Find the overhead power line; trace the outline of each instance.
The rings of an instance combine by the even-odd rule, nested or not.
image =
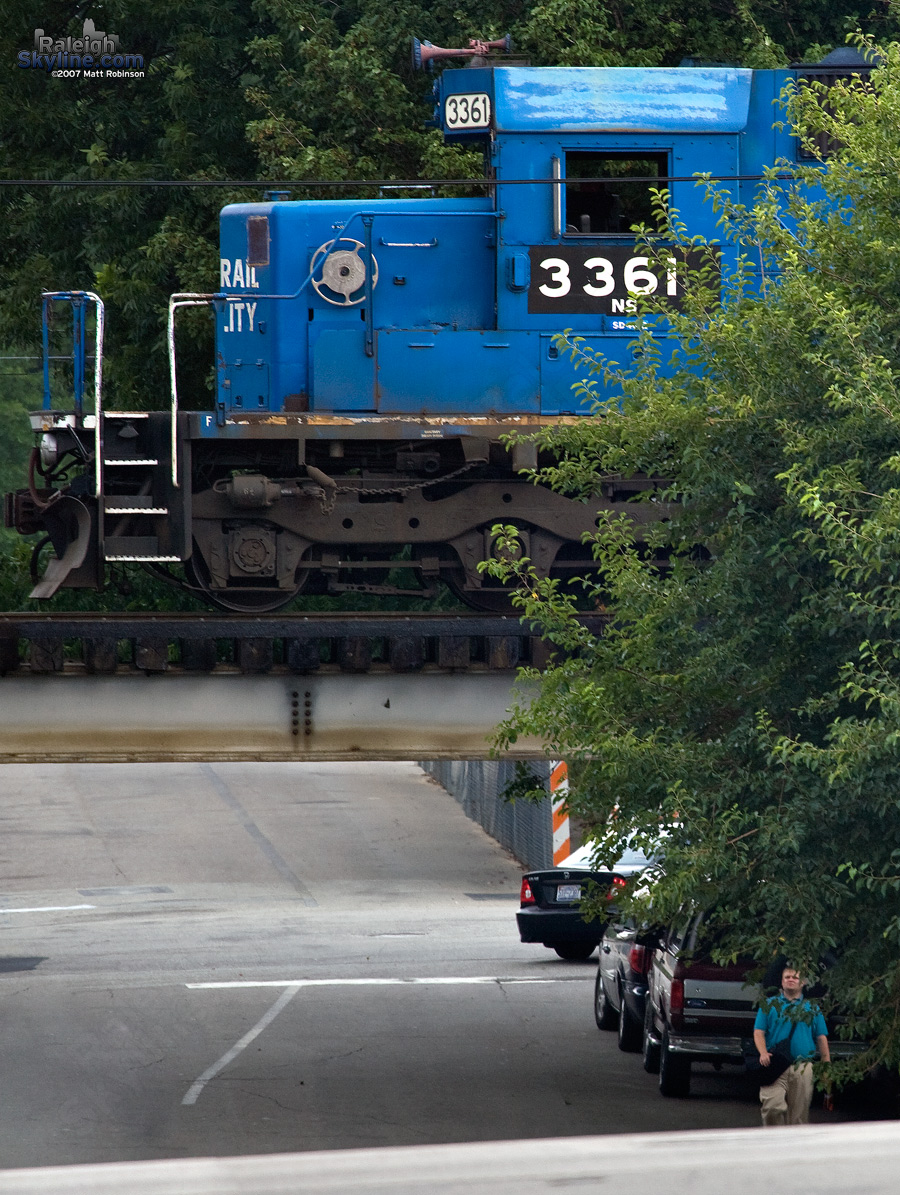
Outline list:
[[[603,178],[593,178],[451,179],[374,180],[370,179],[335,180],[304,179],[298,180],[189,180],[133,179],[0,179],[0,187],[170,188],[263,188],[273,191],[306,188],[328,188],[373,187],[418,189],[436,187],[476,187],[522,185],[538,185],[652,183],[695,182],[701,181],[722,182],[788,181],[795,177],[792,173],[773,176],[758,174],[736,174],[732,175],[688,176],[626,176]]]

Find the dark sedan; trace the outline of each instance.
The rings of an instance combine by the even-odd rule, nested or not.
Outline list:
[[[648,861],[640,852],[628,851],[610,870],[598,869],[591,864],[595,845],[588,843],[577,850],[557,867],[530,872],[523,876],[517,920],[521,942],[539,944],[554,950],[563,959],[574,961],[585,960],[590,957],[603,937],[607,922],[603,916],[590,921],[584,921],[581,910],[581,901],[592,884],[610,896],[627,877],[645,869]]]

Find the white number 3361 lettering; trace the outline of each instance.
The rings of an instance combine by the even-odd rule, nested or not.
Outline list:
[[[487,127],[490,123],[490,97],[485,93],[448,95],[445,106],[445,123],[450,129]]]
[[[564,259],[551,257],[540,261],[540,268],[550,270],[550,281],[541,285],[539,289],[542,294],[550,298],[560,298],[570,293],[571,285],[568,263]]]

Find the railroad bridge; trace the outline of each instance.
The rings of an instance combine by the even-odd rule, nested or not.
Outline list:
[[[513,702],[518,665],[543,666],[549,647],[515,616],[454,614],[296,614],[266,617],[180,614],[99,615],[95,614],[39,615],[0,613],[0,762],[213,761],[472,759],[488,757],[490,736]],[[519,739],[509,758],[544,758],[541,741]],[[583,620],[599,631],[601,618]]]

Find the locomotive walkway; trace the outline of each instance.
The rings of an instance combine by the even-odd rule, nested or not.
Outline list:
[[[0,762],[62,762],[218,760],[390,760],[488,757],[490,732],[504,718],[514,699],[516,668],[521,664],[544,665],[549,647],[515,616],[466,614],[298,614],[279,616],[32,614],[0,613]],[[519,740],[510,758],[544,758],[539,740]],[[601,618],[586,618],[586,623],[599,631]]]

